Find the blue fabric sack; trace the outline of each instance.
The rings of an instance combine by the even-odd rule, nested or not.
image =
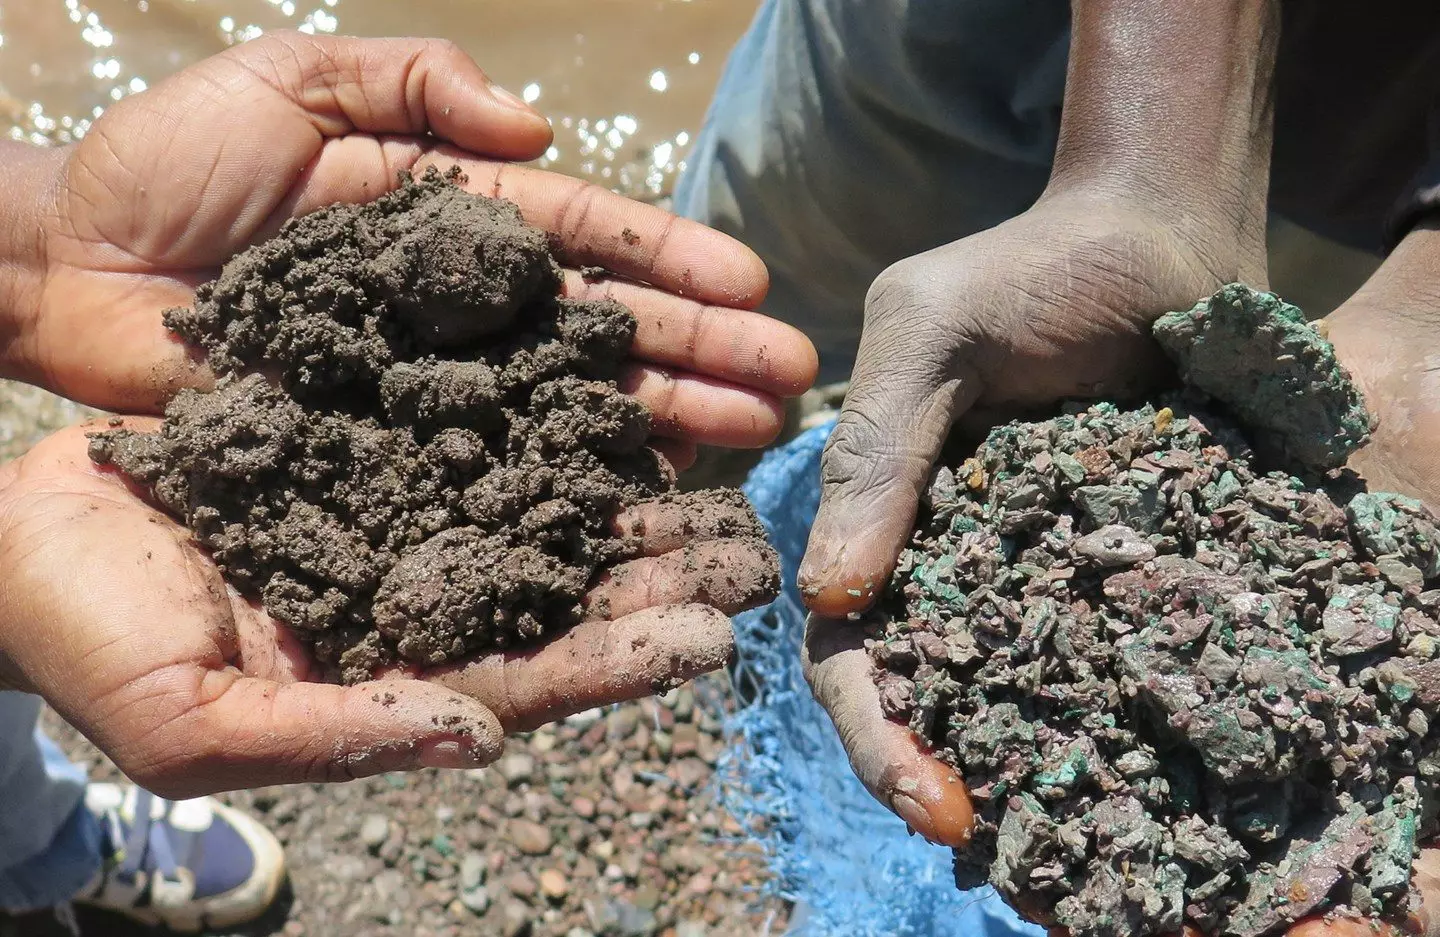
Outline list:
[[[873,799],[854,776],[830,719],[815,701],[801,673],[800,650],[805,614],[795,586],[797,571],[819,501],[819,457],[833,424],[811,429],[789,444],[769,453],[744,485],[781,556],[784,592],[773,605],[738,616],[735,625],[739,653],[734,675],[735,689],[743,704],[727,724],[731,744],[718,771],[722,802],[763,847],[774,877],[773,890],[796,903],[797,911],[788,933],[793,937],[1043,937],[1043,930],[1021,922],[990,888],[966,893],[955,889],[950,851],[908,834],[904,823]]]

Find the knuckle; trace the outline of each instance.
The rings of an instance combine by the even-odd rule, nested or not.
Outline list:
[[[871,285],[865,300],[866,320],[884,320],[899,316],[906,316],[932,308],[939,300],[933,277],[929,274],[928,265],[919,258],[908,258],[894,264],[881,273]]]
[[[827,488],[837,488],[847,492],[871,492],[887,488],[913,468],[915,463],[925,463],[924,455],[898,437],[893,426],[882,414],[875,414],[862,408],[846,409],[837,423],[824,452],[821,468],[822,481]]]
[[[427,55],[444,60],[468,60],[469,56],[455,40],[444,38],[427,38],[422,41],[421,50]]]

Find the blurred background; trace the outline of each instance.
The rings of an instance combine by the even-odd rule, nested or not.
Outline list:
[[[756,9],[756,0],[95,0],[9,0],[0,5],[0,112],[14,138],[63,143],[82,134],[104,107],[230,45],[277,28],[367,36],[432,36],[452,39],[473,55],[494,80],[530,101],[554,121],[558,138],[543,163],[560,171],[589,178],[634,197],[655,198],[669,189],[719,76],[726,54]]]

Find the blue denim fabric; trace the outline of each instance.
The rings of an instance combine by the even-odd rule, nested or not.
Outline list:
[[[65,904],[91,879],[101,865],[100,825],[83,805],[86,777],[84,769],[70,762],[59,749],[37,726],[42,700],[26,693],[0,691],[0,910],[17,913]]]

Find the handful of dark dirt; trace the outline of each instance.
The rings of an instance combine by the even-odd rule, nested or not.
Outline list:
[[[311,644],[319,660],[347,681],[367,680],[376,666],[399,661],[431,666],[546,635],[579,621],[582,597],[598,571],[634,555],[636,546],[611,530],[617,509],[670,493],[670,476],[647,442],[651,417],[641,404],[618,391],[614,379],[636,333],[634,316],[618,303],[561,298],[562,274],[543,232],[527,226],[510,203],[469,195],[433,170],[366,206],[336,205],[288,222],[277,236],[232,258],[217,280],[198,288],[195,308],[169,310],[166,325],[204,350],[220,381],[213,393],[181,392],[158,433],[108,432],[93,436],[90,455],[149,486],[160,504],[188,524],[228,578]],[[734,491],[687,494],[688,510],[731,518],[723,537],[764,537],[758,520],[736,521]]]
[[[1330,471],[1368,437],[1369,417],[1327,343],[1276,297],[1232,285],[1191,310],[1162,318],[1155,330],[1192,390],[1131,412],[1104,403],[1038,423],[1011,423],[994,430],[972,460],[936,473],[923,519],[891,585],[889,624],[871,645],[887,715],[907,723],[967,780],[977,810],[977,833],[956,856],[957,883],[964,888],[990,881],[1010,902],[1046,910],[1076,937],[1147,937],[1193,925],[1205,934],[1263,937],[1307,915],[1329,912],[1400,922],[1415,905],[1409,877],[1418,842],[1435,833],[1440,754],[1431,718],[1440,702],[1440,532],[1422,504],[1397,495],[1367,492]]]

